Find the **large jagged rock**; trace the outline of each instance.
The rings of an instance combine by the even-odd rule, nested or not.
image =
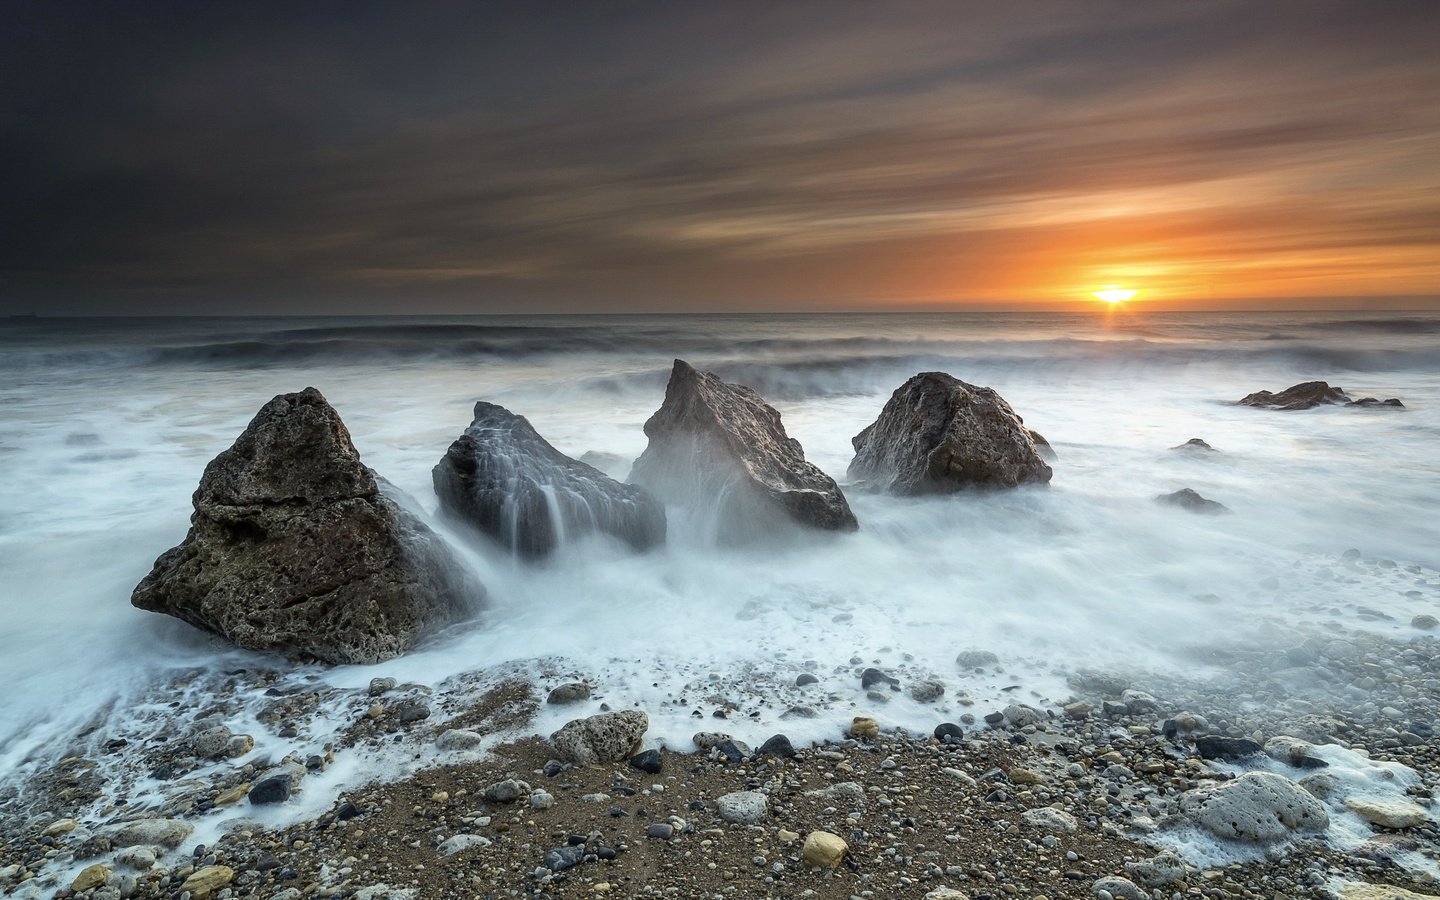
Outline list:
[[[1306,410],[1321,405],[1346,403],[1351,399],[1341,388],[1332,387],[1325,381],[1314,381],[1297,384],[1278,393],[1265,390],[1249,394],[1237,402],[1241,405],[1290,411]]]
[[[663,506],[639,487],[618,482],[592,466],[563,455],[538,434],[526,419],[494,404],[477,402],[472,423],[431,472],[441,508],[468,523],[520,556],[534,558],[546,555],[564,541],[597,532],[612,535],[640,551],[663,543],[667,524]]]
[[[851,532],[858,524],[837,482],[806,460],[800,443],[787,435],[779,413],[750,388],[725,383],[713,374],[700,372],[682,360],[675,361],[662,406],[643,426],[650,443],[635,463],[629,480],[646,488],[669,504],[692,507],[715,504],[717,537],[726,543],[758,539],[791,521],[821,529]]]
[[[319,392],[309,387],[302,392],[277,396],[263,407],[232,446],[209,463],[194,496],[190,531],[182,544],[164,553],[132,594],[135,607],[169,614],[252,650],[302,651],[332,663],[374,663],[400,655],[425,633],[467,617],[483,598],[483,591],[434,532],[381,491],[382,483],[362,462],[340,417]]]
[[[940,371],[916,374],[895,391],[875,421],[851,440],[857,453],[849,468],[849,478],[877,489],[903,495],[947,493],[971,487],[1011,487],[1031,483],[1048,483],[1053,473],[1036,444],[1035,433],[1026,428],[1021,417],[993,389],[971,385]]]

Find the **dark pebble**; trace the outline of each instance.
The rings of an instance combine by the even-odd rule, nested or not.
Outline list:
[[[289,798],[291,793],[291,780],[289,775],[283,773],[264,778],[253,785],[247,795],[250,803],[258,805],[283,802]]]
[[[868,689],[876,685],[885,684],[894,687],[898,687],[898,680],[888,675],[876,668],[871,667],[864,670],[861,675],[861,683],[862,689]]]
[[[616,848],[605,846],[597,849],[595,855],[600,860],[613,860],[617,858],[618,852]]]
[[[674,827],[667,823],[654,823],[649,826],[646,833],[648,838],[664,840],[668,841],[674,836]]]
[[[819,683],[819,678],[812,674],[807,672],[798,676],[796,680],[796,686],[803,686]]]
[[[348,820],[359,815],[360,811],[354,803],[347,801],[340,805],[335,814],[336,818],[340,820]]]
[[[561,773],[565,769],[564,764],[556,760],[549,760],[543,768],[543,773],[548,777],[554,777]]]
[[[429,706],[423,702],[415,700],[403,702],[396,707],[396,719],[401,724],[409,724],[423,720],[429,717],[431,713]]]
[[[942,743],[958,743],[963,741],[963,731],[958,725],[951,723],[942,723],[934,728],[934,737]]]
[[[655,749],[650,749],[629,758],[629,765],[635,768],[650,774],[659,774],[662,770],[662,758],[660,752]]]
[[[611,790],[612,792],[621,796],[633,796],[637,794],[637,789],[626,785],[617,784],[612,786]]]
[[[627,817],[630,815],[626,810],[620,807],[611,807],[609,810],[609,815],[614,818]]]
[[[750,750],[742,743],[731,740],[726,740],[720,744],[717,748],[724,757],[731,763],[738,763],[744,761],[750,754]]]
[[[993,712],[984,716],[984,721],[990,725],[998,725],[1004,721],[1004,715],[1000,712]]]
[[[775,755],[784,758],[792,758],[796,755],[796,751],[788,737],[783,734],[776,734],[762,744],[758,753]]]
[[[1233,738],[1220,735],[1204,735],[1196,739],[1196,748],[1203,759],[1239,760],[1262,753],[1262,747],[1254,741],[1241,738]]]

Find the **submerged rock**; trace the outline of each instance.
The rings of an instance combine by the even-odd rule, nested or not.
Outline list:
[[[662,406],[643,426],[650,443],[634,464],[629,481],[648,489],[668,504],[695,507],[716,506],[716,538],[725,543],[753,542],[793,522],[824,530],[854,531],[858,524],[836,481],[804,458],[803,447],[786,433],[779,413],[749,387],[727,384],[711,373],[701,373],[682,360],[675,361]]]
[[[1176,506],[1191,512],[1206,514],[1217,514],[1226,513],[1230,511],[1227,507],[1218,502],[1205,498],[1192,489],[1186,488],[1171,493],[1159,495],[1155,498],[1157,502],[1168,505]]]
[[[1385,408],[1404,408],[1404,404],[1397,398],[1390,398],[1382,401],[1374,397],[1365,397],[1344,404],[1348,407]]]
[[[1237,402],[1240,405],[1289,411],[1305,410],[1321,405],[1347,403],[1350,399],[1341,388],[1332,387],[1325,381],[1313,381],[1295,385],[1278,393],[1265,390],[1249,394]]]
[[[1052,446],[1045,437],[1035,430],[1027,428],[1026,431],[1034,443],[1041,458],[1048,462],[1058,460],[1058,455]]]
[[[639,487],[616,481],[593,466],[564,455],[542,438],[525,418],[494,404],[479,401],[474,408],[474,419],[431,472],[441,509],[484,533],[521,557],[538,558],[550,553],[563,541],[598,532],[613,536],[639,551],[664,543],[666,524],[664,507]]]
[[[209,463],[194,496],[190,531],[182,544],[164,553],[131,595],[135,607],[169,614],[249,649],[305,652],[331,663],[373,663],[399,656],[425,634],[469,616],[483,597],[483,590],[437,535],[382,491],[379,479],[362,462],[339,415],[313,387],[302,392],[277,396],[263,407],[232,446]]]
[[[954,492],[969,487],[1012,487],[1029,483],[1049,483],[1052,474],[1023,419],[991,388],[973,386],[940,371],[917,374],[895,391],[875,421],[851,440],[857,453],[849,468],[849,477],[881,490],[904,495]]]
[[[1204,440],[1200,438],[1191,438],[1183,443],[1170,448],[1170,450],[1192,452],[1217,452],[1214,447],[1210,445]]]

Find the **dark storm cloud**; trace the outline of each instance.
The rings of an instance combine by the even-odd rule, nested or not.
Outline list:
[[[1189,266],[1296,272],[1304,256],[1320,270],[1353,272],[1363,259],[1388,267],[1386,287],[1434,288],[1438,272],[1409,250],[1440,244],[1434,204],[1440,148],[1440,10],[1430,3],[1032,3],[1008,4],[678,4],[368,5],[51,4],[9,7],[0,43],[5,88],[0,104],[0,303],[91,310],[384,309],[397,298],[435,310],[795,304],[1036,292],[1032,271],[1073,279],[1129,254],[1183,284]]]

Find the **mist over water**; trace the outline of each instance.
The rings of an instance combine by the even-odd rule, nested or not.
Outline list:
[[[84,725],[140,696],[168,671],[195,666],[214,671],[268,664],[177,621],[130,607],[129,593],[160,553],[183,539],[200,473],[272,395],[317,386],[342,415],[364,460],[433,517],[432,469],[484,399],[524,415],[553,446],[575,458],[590,452],[620,479],[647,444],[641,426],[660,404],[673,357],[754,388],[778,408],[809,459],[844,484],[853,436],[873,420],[892,391],[916,371],[939,370],[997,390],[1058,452],[1050,487],[912,500],[846,491],[861,528],[852,535],[810,535],[775,547],[715,547],[702,514],[671,514],[668,546],[643,555],[593,535],[534,565],[432,518],[486,583],[492,604],[480,617],[390,664],[315,671],[332,684],[361,685],[377,674],[433,684],[461,672],[497,666],[536,673],[547,688],[557,673],[594,678],[607,702],[649,711],[652,739],[683,747],[692,732],[716,726],[751,739],[775,732],[781,713],[808,700],[791,687],[798,672],[814,671],[837,706],[864,701],[850,659],[944,680],[949,690],[938,708],[897,696],[883,713],[890,723],[927,729],[973,705],[1064,698],[1064,672],[1082,667],[1199,668],[1190,648],[1272,635],[1281,647],[1294,627],[1367,607],[1394,617],[1365,626],[1403,637],[1411,616],[1440,607],[1440,483],[1433,449],[1440,444],[1440,316],[1210,313],[1120,316],[1028,314],[278,320],[46,320],[0,323],[0,677],[0,773],[15,772],[67,744]],[[1328,408],[1289,414],[1233,406],[1246,393],[1322,378],[1356,396],[1402,397],[1405,411]],[[1186,486],[1228,506],[1233,515],[1196,517],[1152,499]],[[993,650],[1005,671],[976,674],[955,667],[957,651]],[[785,721],[796,741],[832,734],[833,719]],[[1195,455],[1167,449],[1198,436],[1221,452]],[[726,699],[741,708],[737,721],[712,722],[709,712]],[[1397,565],[1341,562],[1347,548]],[[577,712],[544,712],[543,729]]]

